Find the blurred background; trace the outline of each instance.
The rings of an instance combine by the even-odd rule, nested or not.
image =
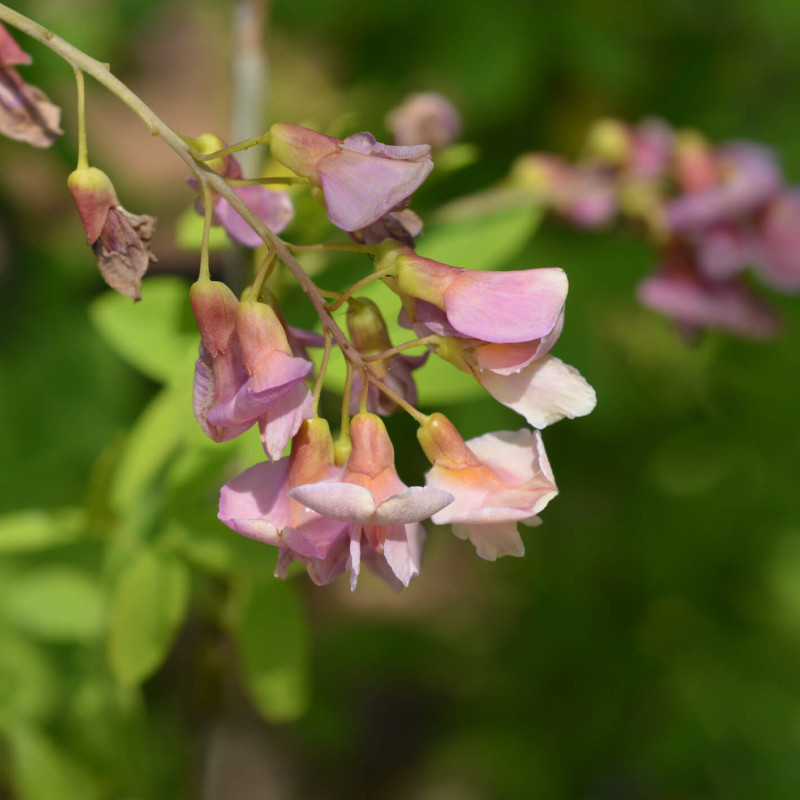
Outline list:
[[[633,287],[656,262],[653,250],[630,231],[583,233],[546,218],[534,235],[490,225],[479,256],[504,269],[561,266],[570,277],[567,325],[554,353],[580,370],[598,392],[594,413],[543,433],[560,490],[540,528],[525,530],[526,557],[486,563],[447,529],[432,530],[422,574],[399,596],[367,575],[353,595],[343,582],[319,589],[301,574],[282,584],[270,578],[276,553],[234,535],[214,519],[219,484],[258,458],[258,440],[214,449],[201,441],[190,407],[191,366],[197,343],[185,291],[196,273],[190,191],[182,163],[119,102],[89,81],[89,159],[110,174],[126,209],[159,217],[155,264],[139,305],[107,296],[65,186],[77,150],[72,72],[47,50],[18,36],[35,61],[22,74],[64,108],[64,136],[49,152],[0,141],[0,417],[3,421],[0,538],[0,797],[27,799],[276,798],[691,800],[798,797],[800,790],[800,427],[796,420],[800,369],[800,299],[772,295],[785,320],[779,340],[755,344],[712,333],[688,347],[668,321],[637,306]],[[656,117],[701,130],[713,141],[748,138],[775,148],[790,182],[800,181],[800,4],[786,0],[506,2],[471,8],[454,1],[387,3],[272,0],[262,10],[269,79],[259,88],[264,117],[246,137],[277,121],[304,123],[339,136],[365,129],[386,141],[385,114],[411,91],[442,91],[458,107],[478,158],[433,180],[414,200],[425,220],[442,204],[501,181],[518,153],[544,149],[572,158],[597,116]],[[168,0],[19,0],[13,5],[110,66],[174,128],[191,137],[210,130],[232,140],[235,3]],[[466,437],[521,426],[521,418],[480,393],[442,392],[431,386],[421,407],[445,411]],[[408,419],[392,419],[401,476],[418,484],[425,466]],[[332,237],[319,211],[301,204],[287,239]],[[328,282],[363,275],[364,262],[346,259],[317,266]],[[309,309],[288,290],[287,316],[310,325]],[[231,270],[231,253],[220,251],[214,269]]]

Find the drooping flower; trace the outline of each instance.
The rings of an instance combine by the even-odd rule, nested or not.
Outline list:
[[[286,191],[273,190],[261,185],[233,186],[232,190],[274,234],[284,230],[294,217],[294,207]],[[263,243],[261,238],[224,197],[214,193],[212,224],[221,225],[232,240],[248,247],[255,248]],[[241,167],[232,154],[210,162],[213,168],[218,170],[223,177],[231,179],[241,179],[243,175]],[[221,150],[225,146],[220,138],[212,134],[203,134],[193,142],[200,153],[208,154]],[[204,214],[202,202],[199,197],[195,208],[200,215]],[[191,178],[186,181],[196,190],[200,187],[196,179]]]
[[[282,324],[268,305],[252,301],[239,302],[225,284],[207,281],[194,283],[190,292],[193,311],[202,335],[200,355],[196,363],[194,386],[194,411],[198,422],[209,437],[218,442],[227,441],[239,435],[258,422],[263,446],[268,456],[274,460],[280,457],[288,442],[298,431],[303,420],[312,416],[312,399],[304,380],[313,367],[310,361],[293,356]]]
[[[291,456],[275,461],[265,462],[252,467],[223,486],[220,496],[219,519],[233,530],[249,538],[280,548],[276,577],[285,578],[288,564],[295,560],[306,564],[309,576],[319,585],[327,584],[344,572],[349,554],[348,524],[316,513],[290,497],[289,493],[294,487],[337,478],[342,470],[334,464],[333,444],[327,422],[323,418],[315,417],[304,421],[292,442]]]
[[[762,339],[775,337],[779,328],[779,321],[774,311],[750,291],[737,276],[714,281],[704,276],[697,267],[691,248],[679,240],[674,240],[666,246],[662,263],[657,271],[643,280],[638,286],[637,293],[642,304],[674,319],[688,333],[707,328],[714,328],[747,338]]]
[[[428,144],[435,150],[441,150],[453,142],[461,134],[461,118],[455,106],[444,96],[436,92],[412,93],[397,107],[389,112],[386,118],[386,124],[392,133],[396,144],[401,146],[410,145]]]
[[[404,299],[404,310],[409,323],[420,336],[435,334],[442,338],[432,346],[438,355],[476,378],[496,399],[520,413],[535,427],[543,427],[562,418],[588,415],[596,403],[595,393],[577,371],[549,354],[562,330],[568,283],[565,273],[559,269],[537,269],[509,272],[493,272],[461,269],[424,258],[403,247],[385,247],[376,260],[376,269],[390,269],[394,279],[389,283]]]
[[[131,214],[120,205],[112,183],[105,173],[95,167],[79,167],[68,177],[68,186],[78,209],[89,243],[93,250],[103,279],[112,288],[135,301],[141,298],[141,281],[150,263],[157,260],[150,250],[150,243],[155,231],[156,221],[152,216]]]
[[[392,347],[385,322],[376,304],[367,298],[352,298],[348,301],[347,324],[351,343],[364,357],[376,356]],[[371,373],[412,406],[416,405],[418,395],[412,372],[426,363],[428,353],[418,356],[410,356],[399,352],[385,358],[370,360],[367,365]],[[367,411],[387,417],[399,409],[397,403],[381,391],[373,383],[367,388]],[[358,413],[362,388],[362,375],[357,369],[353,375],[350,408],[352,414]]]
[[[26,142],[37,147],[47,148],[63,133],[59,127],[61,109],[50,102],[41,90],[26,83],[20,76],[15,66],[31,64],[32,58],[22,50],[5,27],[0,23],[0,133],[14,139]]]
[[[541,523],[537,516],[558,492],[539,432],[526,430],[489,433],[465,442],[449,420],[438,412],[427,419],[418,432],[418,437],[433,466],[426,476],[426,485],[451,493],[455,501],[433,515],[432,519],[435,524],[451,524],[454,534],[459,538],[471,541],[480,557],[492,561],[504,555],[524,556],[524,545],[518,531],[519,521],[531,526]]]
[[[398,477],[394,464],[394,450],[381,418],[369,413],[362,413],[353,417],[350,426],[352,449],[342,475],[338,480],[312,483],[292,489],[288,495],[310,509],[328,518],[348,523],[349,547],[348,568],[351,574],[351,589],[356,586],[362,561],[395,588],[405,587],[419,573],[425,536],[424,527],[419,523],[444,507],[454,499],[450,493],[431,487],[407,487]]]
[[[275,159],[322,190],[328,215],[332,223],[347,232],[366,228],[392,211],[404,208],[410,195],[421,185],[433,168],[429,145],[397,147],[381,144],[369,133],[357,133],[342,141],[297,125],[275,124],[269,130],[271,153]]]

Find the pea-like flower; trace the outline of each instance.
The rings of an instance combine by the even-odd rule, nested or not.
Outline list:
[[[429,145],[405,146],[391,146],[380,143],[369,133],[357,133],[342,141],[297,125],[287,124],[274,124],[269,131],[271,153],[275,159],[322,190],[330,222],[348,233],[366,228],[392,211],[404,208],[410,195],[422,184],[433,168]]]
[[[312,369],[311,361],[293,356],[284,327],[270,306],[252,301],[239,302],[225,284],[211,281],[195,282],[190,292],[192,308],[202,335],[200,355],[196,363],[194,386],[194,411],[198,422],[209,437],[218,442],[227,441],[239,435],[258,422],[265,453],[272,459],[279,459],[289,440],[297,433],[303,420],[312,416],[312,399],[304,380]]]
[[[289,493],[295,486],[333,479],[340,475],[342,470],[334,464],[333,444],[327,422],[318,416],[303,422],[292,443],[292,452],[288,457],[255,465],[223,486],[220,496],[219,519],[233,530],[249,538],[280,548],[276,576],[285,578],[288,564],[295,560],[303,562],[312,580],[319,585],[327,584],[344,572],[349,552],[348,523],[321,516],[290,497]]]
[[[432,519],[435,524],[451,524],[454,534],[459,538],[471,541],[480,557],[492,561],[504,555],[524,556],[524,545],[519,534],[518,523],[537,526],[541,521],[537,516],[558,492],[539,432],[526,429],[489,433],[465,442],[449,420],[438,412],[427,419],[418,432],[420,443],[434,465],[426,476],[426,485],[453,494],[453,502],[433,515]]]
[[[120,205],[113,185],[105,173],[95,167],[79,167],[68,176],[68,186],[75,202],[90,245],[95,255],[102,277],[111,288],[136,301],[141,298],[141,281],[150,263],[157,260],[150,250],[150,243],[155,231],[156,219],[147,215],[136,215],[129,212]]]
[[[348,523],[349,547],[348,568],[351,574],[351,589],[356,586],[362,561],[395,588],[405,587],[420,571],[425,532],[420,522],[439,511],[453,500],[451,493],[432,487],[407,487],[398,477],[394,464],[394,449],[381,418],[369,413],[362,413],[353,417],[350,424],[351,452],[340,479],[313,483],[291,489],[289,496],[320,515]]]
[[[437,151],[449,146],[460,134],[462,126],[460,115],[454,105],[444,96],[436,92],[412,93],[400,105],[389,112],[386,118],[387,127],[391,129],[396,145],[412,145],[427,144]]]
[[[438,355],[471,374],[497,399],[522,415],[535,427],[544,427],[560,419],[588,414],[597,403],[594,391],[576,370],[548,353],[562,331],[568,282],[563,270],[553,268],[502,272],[468,270],[443,264],[417,255],[405,247],[394,245],[385,248],[376,260],[376,269],[391,271],[390,285],[404,298],[404,314],[419,336],[434,334],[441,338],[432,347]]]

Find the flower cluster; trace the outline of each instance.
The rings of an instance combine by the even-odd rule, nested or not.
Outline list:
[[[456,109],[439,94],[414,95],[387,117],[396,144],[383,144],[367,131],[339,139],[296,124],[276,123],[263,135],[229,147],[214,133],[192,138],[180,135],[136,104],[137,111],[194,169],[187,181],[197,193],[196,209],[204,218],[199,275],[188,296],[201,337],[193,384],[193,411],[200,428],[213,442],[229,442],[257,425],[266,460],[229,481],[221,490],[218,518],[236,533],[278,548],[276,576],[286,578],[291,562],[300,562],[316,584],[326,584],[346,572],[354,590],[363,565],[396,590],[405,587],[420,572],[426,537],[424,521],[450,526],[457,537],[469,540],[484,560],[525,553],[518,524],[539,524],[539,514],[558,492],[539,430],[559,420],[588,414],[595,406],[595,393],[578,371],[551,354],[563,328],[568,281],[562,269],[544,268],[504,272],[469,270],[421,257],[413,247],[424,223],[410,208],[411,197],[434,169],[432,154],[448,146],[461,130]],[[154,257],[149,249],[157,221],[123,209],[110,178],[88,160],[82,71],[77,70],[79,163],[66,181],[103,278],[111,287],[138,302],[142,278]],[[521,415],[533,429],[488,433],[466,442],[444,415],[419,411],[415,374],[432,358],[442,358],[477,381],[493,397]],[[59,113],[40,92],[24,83],[14,68],[31,60],[0,25],[0,131],[40,147],[50,144],[57,133]],[[294,219],[291,194],[269,184],[305,184],[347,241],[299,246],[277,237]],[[371,257],[373,267],[344,292],[320,289],[293,254],[309,250],[349,250]],[[240,294],[210,276],[209,237],[213,225],[223,226],[233,243],[257,250],[253,278]],[[417,420],[419,443],[432,465],[421,485],[407,486],[398,475],[393,444],[383,418],[402,410]],[[293,275],[318,312],[322,334],[289,327],[268,281],[279,261]],[[319,411],[324,380],[334,344],[348,365],[337,438]],[[399,319],[412,339],[393,343],[379,305],[358,291],[376,280],[385,285],[387,299],[396,296]],[[246,177],[234,153],[264,143],[283,174]],[[324,348],[316,371],[308,347]],[[345,325],[340,326],[332,314],[346,305]]]
[[[744,272],[750,268],[761,282],[781,292],[800,292],[800,190],[787,187],[773,153],[760,145],[740,141],[713,147],[696,131],[676,131],[660,120],[647,120],[633,127],[614,120],[602,120],[591,129],[582,158],[572,164],[550,154],[529,154],[518,159],[510,178],[512,184],[529,189],[560,216],[583,228],[605,227],[621,216],[640,224],[659,252],[659,268],[639,284],[638,295],[643,304],[672,317],[686,335],[708,327],[750,338],[771,338],[778,330],[776,313],[746,284]]]
[[[290,563],[301,562],[314,582],[325,585],[347,571],[354,589],[363,564],[396,590],[419,574],[426,536],[422,521],[451,526],[456,536],[471,541],[483,559],[525,553],[517,523],[538,524],[538,514],[558,492],[538,429],[493,433],[465,442],[446,416],[419,412],[414,374],[430,356],[442,358],[475,378],[490,394],[540,429],[560,419],[588,414],[595,405],[595,393],[577,371],[550,354],[562,330],[568,283],[563,270],[551,268],[506,272],[467,270],[418,256],[407,236],[391,236],[408,212],[408,200],[432,169],[429,145],[386,146],[364,132],[339,140],[297,125],[275,124],[267,134],[273,158],[311,185],[332,223],[361,243],[350,246],[373,257],[373,272],[327,306],[330,312],[347,303],[346,335],[327,314],[320,315],[325,335],[321,341],[286,326],[276,303],[265,292],[265,268],[240,300],[224,285],[202,275],[191,291],[192,307],[203,338],[195,374],[195,415],[204,432],[216,442],[239,436],[257,421],[267,460],[226,483],[221,492],[219,518],[235,532],[279,548],[276,576],[285,578]],[[432,464],[424,485],[408,487],[397,476],[391,439],[382,418],[402,409],[418,419],[420,444]],[[328,422],[318,415],[318,401],[334,333],[350,368],[340,429],[335,441]],[[417,335],[408,342],[393,345],[378,305],[356,294],[357,287],[378,279],[399,297],[401,323]],[[231,176],[230,155],[216,139],[201,155],[223,177]],[[310,389],[313,368],[303,344],[325,345],[320,373]],[[236,192],[262,222],[276,227],[265,204]],[[238,242],[219,209],[228,199],[216,195],[209,223],[222,222]],[[423,355],[406,355],[405,348],[425,346]]]

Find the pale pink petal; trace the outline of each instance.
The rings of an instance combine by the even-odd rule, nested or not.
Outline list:
[[[376,508],[372,492],[365,488],[351,483],[332,481],[325,481],[313,484],[308,484],[296,487],[289,492],[290,497],[312,510],[327,517],[356,524],[366,524],[372,521]]]
[[[497,400],[520,414],[534,427],[543,428],[565,417],[573,418],[591,413],[596,404],[596,396],[594,391],[577,370],[550,354],[524,368],[521,372],[509,375],[501,375],[485,370],[477,373],[476,377],[483,387]]]
[[[541,432],[523,428],[517,431],[501,431],[487,433],[466,442],[475,455],[509,485],[517,485],[526,483],[541,474],[546,479],[554,483],[554,477],[542,441]]]
[[[448,321],[463,336],[478,338],[490,342],[523,342],[547,336],[557,324],[566,300],[568,288],[568,280],[563,270],[554,267],[513,272],[483,272],[464,270],[450,284],[445,293],[445,309]]]
[[[315,516],[298,528],[287,527],[282,530],[282,539],[284,545],[299,554],[313,559],[326,559],[333,544],[342,537],[347,535],[349,524],[325,517]]]
[[[757,262],[765,282],[779,290],[793,293],[800,290],[800,192],[796,189],[782,193],[765,210],[759,229],[760,237]]]
[[[330,221],[343,230],[352,231],[364,228],[377,220],[401,203],[420,186],[433,168],[433,160],[410,161],[370,156],[346,150],[342,150],[322,159],[318,165],[318,172]]]
[[[273,545],[280,545],[279,531],[290,522],[290,510],[288,498],[285,491],[285,482],[288,469],[288,459],[275,462],[265,462],[252,467],[223,486],[220,493],[219,519],[233,530],[247,537]]]
[[[412,531],[412,537],[408,536],[407,529],[420,527],[416,525],[390,525],[383,547],[383,554],[387,564],[403,586],[407,587],[411,579],[419,574],[421,563],[421,552],[420,539]]]
[[[373,518],[374,524],[391,526],[408,524],[426,519],[452,502],[454,498],[452,494],[432,487],[413,486],[386,499],[378,505]]]
[[[360,571],[361,555],[361,540],[360,527],[351,532],[351,537],[349,549],[349,557],[347,563],[347,567],[350,572],[350,585],[351,591],[355,591]]]
[[[523,557],[525,552],[524,545],[518,531],[516,522],[511,521],[506,523],[486,524],[453,524],[453,531],[456,536],[464,540],[468,539],[476,548],[478,555],[485,560],[494,561],[499,557],[506,556]]]
[[[280,233],[291,221],[294,215],[294,209],[288,194],[283,191],[274,191],[262,186],[251,186],[233,187],[233,191],[245,202],[262,222],[275,233]],[[263,242],[261,238],[235,209],[224,198],[219,197],[214,205],[215,222],[223,226],[230,237],[236,241],[248,247],[259,247]]]
[[[314,414],[312,397],[310,391],[303,383],[299,383],[272,403],[265,415],[259,418],[259,428],[263,446],[266,453],[273,460],[280,458],[288,443],[297,433],[304,420],[311,418]]]

